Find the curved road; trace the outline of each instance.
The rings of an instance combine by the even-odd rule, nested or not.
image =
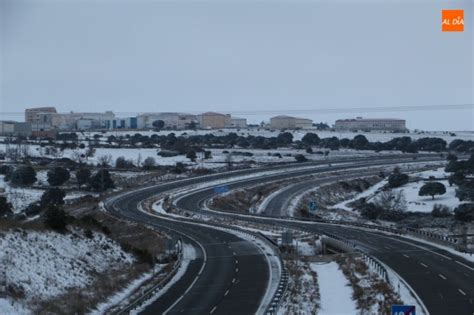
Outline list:
[[[307,230],[316,233],[330,233],[352,241],[360,248],[382,261],[403,277],[418,294],[431,314],[474,314],[474,264],[456,255],[431,245],[408,238],[350,227],[318,223],[311,223],[299,221],[288,221],[231,213],[223,213],[224,216],[237,218],[241,220],[248,220],[294,227]],[[207,200],[215,195],[212,189],[201,189],[178,199],[176,203],[178,207],[190,211],[196,211],[196,204],[202,205]],[[284,175],[265,176],[227,184],[232,189],[279,180],[302,176],[302,171],[287,171]],[[274,197],[277,202],[270,204],[271,209],[270,213],[283,213],[284,209],[278,209],[277,205],[288,203],[288,199],[295,195],[295,191],[289,194],[287,190],[282,190],[281,194]],[[299,189],[303,188],[305,183],[294,185]],[[321,183],[332,179],[322,179]],[[373,165],[378,164],[373,160]]]

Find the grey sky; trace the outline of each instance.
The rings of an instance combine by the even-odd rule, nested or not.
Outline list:
[[[254,121],[282,112],[307,116],[319,121],[328,121],[360,115],[368,117],[398,117],[407,119],[409,127],[436,130],[474,130],[474,108],[458,109],[350,113],[345,108],[474,104],[473,71],[473,0],[459,1],[382,1],[203,1],[115,1],[1,0],[1,21],[0,106],[3,113],[21,113],[13,118],[22,119],[23,108],[42,105],[56,106],[60,111],[96,111],[113,110],[119,114],[153,111],[208,111],[233,112]],[[464,33],[441,33],[441,9],[464,8],[466,24]],[[341,109],[339,113],[317,110],[331,108]]]

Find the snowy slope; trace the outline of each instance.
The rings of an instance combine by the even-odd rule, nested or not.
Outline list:
[[[52,232],[42,232],[27,230],[16,230],[0,233],[0,270],[6,274],[6,284],[13,284],[21,291],[25,292],[25,298],[21,301],[25,306],[35,300],[45,300],[60,294],[66,293],[68,289],[85,287],[93,282],[93,275],[112,269],[121,268],[134,262],[134,258],[129,254],[124,252],[119,245],[99,233],[94,233],[91,239],[84,236],[82,230],[77,230],[65,235]],[[9,314],[9,308],[0,309],[0,314]],[[0,299],[0,307],[9,303],[4,299]]]

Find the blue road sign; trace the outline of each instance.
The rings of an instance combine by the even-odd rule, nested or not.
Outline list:
[[[416,315],[416,313],[415,306],[409,305],[392,305],[391,312],[392,315]]]
[[[310,201],[308,205],[309,210],[312,211],[316,211],[317,207],[316,202],[314,201]]]
[[[214,192],[217,193],[225,193],[229,191],[229,187],[227,186],[218,186],[214,187]]]

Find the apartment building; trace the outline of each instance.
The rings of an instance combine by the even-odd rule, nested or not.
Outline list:
[[[272,129],[276,129],[280,130],[285,129],[308,129],[312,127],[312,125],[313,121],[311,119],[301,118],[284,115],[279,115],[270,118],[270,128]]]
[[[337,120],[333,126],[334,130],[352,130],[356,131],[360,130],[365,131],[379,131],[402,132],[407,132],[406,121],[402,119],[380,118],[373,118],[365,119],[361,117],[358,117],[354,119],[347,119]]]

